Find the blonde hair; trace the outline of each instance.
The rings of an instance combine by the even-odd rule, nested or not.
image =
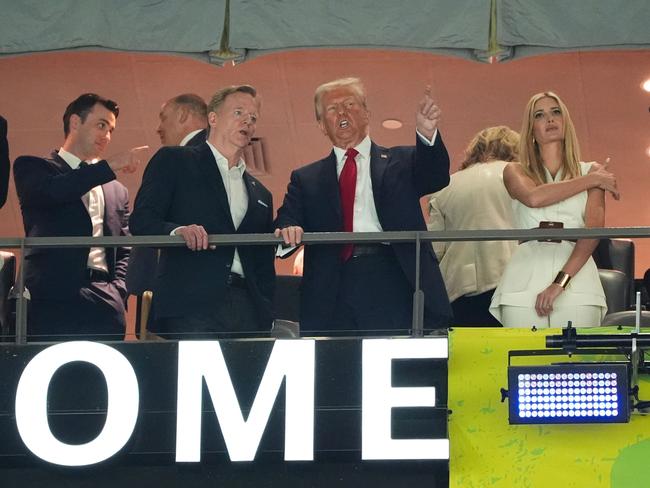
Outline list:
[[[227,96],[239,92],[251,95],[256,101],[259,108],[260,104],[256,89],[250,85],[231,85],[223,88],[217,91],[212,97],[210,101],[207,105],[207,112],[217,112],[221,106],[225,103]]]
[[[573,179],[581,175],[580,164],[580,151],[574,125],[569,114],[569,110],[557,94],[549,91],[533,95],[526,105],[522,126],[519,152],[521,164],[524,170],[538,185],[546,183],[546,179],[541,155],[538,144],[534,138],[533,130],[534,124],[534,108],[539,99],[550,98],[556,101],[561,110],[564,122],[563,146],[561,166],[563,180]]]
[[[497,126],[483,129],[475,135],[465,150],[465,159],[461,165],[460,170],[463,170],[477,163],[483,163],[496,160],[509,162],[518,160],[519,144],[519,134],[515,131],[506,126]]]
[[[360,79],[355,77],[347,77],[328,82],[321,85],[316,89],[314,99],[315,113],[317,121],[321,121],[322,113],[321,101],[324,94],[339,88],[348,87],[352,90],[359,99],[365,109],[367,110],[365,89]]]

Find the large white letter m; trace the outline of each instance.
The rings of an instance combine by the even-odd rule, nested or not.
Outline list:
[[[176,462],[199,462],[201,458],[201,422],[203,377],[205,380],[231,461],[250,461],[254,459],[276,398],[284,378],[286,378],[285,423],[285,460],[313,460],[314,442],[314,402],[315,342],[311,340],[278,340],[274,345],[248,417],[245,421],[218,341],[179,341],[176,452]]]

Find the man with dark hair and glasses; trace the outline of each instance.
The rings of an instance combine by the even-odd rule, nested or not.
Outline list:
[[[134,148],[107,159],[101,159],[111,139],[119,109],[116,103],[95,94],[82,95],[69,104],[63,116],[64,144],[48,159],[32,156],[21,156],[14,162],[14,178],[22,212],[26,237],[77,236],[94,237],[127,235],[128,195],[125,187],[116,180],[116,172],[130,173],[136,169],[143,147]],[[127,247],[86,247],[82,248],[32,248],[26,250],[24,272],[26,286],[31,298],[28,310],[28,338],[35,340],[58,340],[82,335],[102,339],[122,339],[125,329],[125,304],[126,292],[124,281],[129,252]]]

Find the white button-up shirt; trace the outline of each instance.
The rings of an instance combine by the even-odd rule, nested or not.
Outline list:
[[[210,142],[206,142],[214,155],[227,195],[231,216],[236,230],[241,223],[247,211],[248,203],[248,196],[243,177],[246,167],[244,160],[241,159],[230,169],[228,161]],[[231,272],[245,276],[239,255],[236,248],[231,267]]]
[[[82,196],[82,200],[88,211],[92,224],[92,237],[103,237],[103,221],[105,206],[105,202],[102,187],[98,185]],[[108,272],[105,250],[103,247],[91,247],[88,258],[87,265],[90,268]],[[81,162],[80,158],[60,147],[58,154],[73,170],[77,169]],[[97,159],[87,162],[92,165],[97,162]]]

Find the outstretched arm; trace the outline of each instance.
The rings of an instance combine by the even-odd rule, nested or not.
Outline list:
[[[448,154],[438,130],[441,115],[441,111],[433,99],[431,93],[431,86],[427,85],[416,110],[416,131],[417,135],[413,163],[413,180],[420,196],[426,195],[440,190],[449,184],[449,167],[450,163]]]
[[[518,163],[509,163],[506,167],[503,174],[505,186],[511,197],[532,208],[544,207],[559,202],[584,191],[597,188],[611,192],[617,200],[619,195],[616,185],[616,177],[603,166],[594,164],[594,168],[586,175],[560,182],[537,185],[524,171],[522,166]]]

